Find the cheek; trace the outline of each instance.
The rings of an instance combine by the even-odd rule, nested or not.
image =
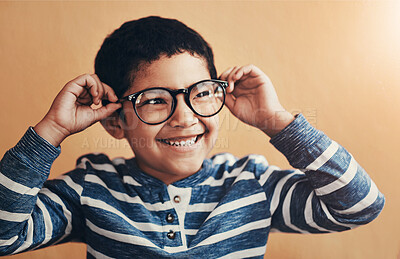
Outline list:
[[[141,122],[134,112],[133,108],[126,108],[126,106],[123,110],[124,116],[124,130],[126,133],[129,132],[134,131],[139,127]],[[130,102],[129,105],[131,105]]]
[[[155,139],[156,133],[150,130],[146,130],[145,128],[139,127],[135,129],[137,130],[132,130],[128,132],[127,133],[127,138],[126,138],[129,144],[133,151],[136,155],[149,153],[149,151],[154,149],[155,147],[156,149],[156,143]]]
[[[211,133],[217,132],[219,127],[219,117],[220,116],[216,115],[215,116],[208,118],[206,122],[207,127]]]
[[[145,148],[150,148],[154,146],[155,138],[159,131],[161,126],[153,125],[148,125],[140,121],[135,114],[131,114],[131,115],[126,117],[126,122],[125,135],[127,140],[131,146],[135,150]]]
[[[219,122],[219,117],[217,116],[212,116],[214,117],[207,118],[207,119],[203,121],[206,126],[208,130],[208,134],[207,139],[212,143],[214,143],[211,145],[214,145],[216,140],[218,136]]]

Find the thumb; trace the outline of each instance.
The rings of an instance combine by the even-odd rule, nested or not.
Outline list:
[[[110,103],[97,109],[93,111],[94,113],[94,122],[96,122],[106,118],[111,115],[111,114],[123,106],[122,105],[121,103]]]
[[[235,103],[236,101],[234,96],[232,94],[228,93],[227,92],[225,99],[225,104],[232,113],[233,111],[233,107],[234,109]]]

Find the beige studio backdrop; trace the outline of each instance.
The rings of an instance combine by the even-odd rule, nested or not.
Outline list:
[[[226,1],[117,1],[58,2],[0,1],[0,130],[0,145],[2,154],[16,143],[30,125],[35,125],[46,113],[53,99],[66,82],[83,73],[93,73],[93,60],[105,36],[126,21],[150,15],[157,15],[179,19],[202,34],[213,47],[217,68],[220,73],[230,66],[252,63],[260,67],[272,80],[282,103],[291,113],[302,112],[312,124],[348,149],[371,176],[386,197],[386,205],[380,216],[370,224],[348,232],[320,235],[270,234],[266,258],[396,258],[399,252],[400,239],[399,228],[400,179],[398,169],[400,121],[400,3],[393,1]],[[237,156],[255,153],[265,155],[270,163],[285,168],[290,168],[285,158],[270,145],[266,136],[234,119],[225,108],[221,116],[220,135],[213,153],[229,151]],[[122,156],[131,157],[132,153],[125,142],[116,142],[97,124],[82,133],[72,136],[62,143],[62,153],[53,166],[50,177],[55,177],[73,168],[77,157],[87,152],[104,152],[113,157]],[[15,256],[9,258],[86,258],[86,249],[84,244],[65,244]]]

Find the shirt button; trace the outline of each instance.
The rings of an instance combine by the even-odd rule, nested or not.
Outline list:
[[[180,203],[181,199],[180,196],[176,195],[178,196],[175,196],[173,200],[174,200],[175,203]]]
[[[170,239],[174,239],[175,237],[175,232],[171,230],[167,233],[167,237]]]
[[[166,221],[169,223],[172,223],[174,220],[174,215],[170,213],[168,213],[166,217]]]

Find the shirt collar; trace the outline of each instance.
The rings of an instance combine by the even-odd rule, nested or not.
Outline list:
[[[160,180],[148,174],[139,168],[136,161],[135,157],[131,159],[126,162],[128,167],[129,173],[136,181],[143,185],[150,186],[154,188],[165,188],[166,184]],[[203,162],[202,167],[199,171],[181,180],[171,183],[176,187],[193,187],[199,184],[207,179],[211,174],[211,165],[212,163],[210,159],[205,159]]]

